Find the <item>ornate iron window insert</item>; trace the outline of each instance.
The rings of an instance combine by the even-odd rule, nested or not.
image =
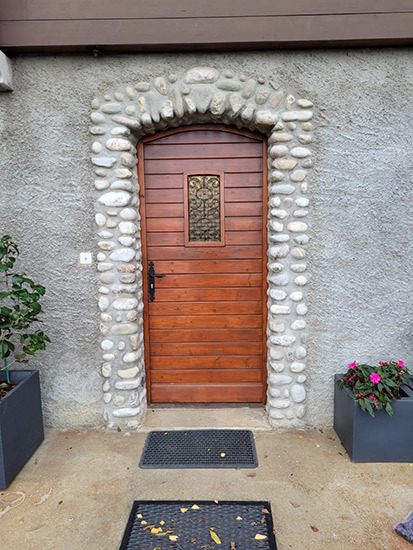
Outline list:
[[[223,230],[222,223],[223,219],[222,188],[223,183],[221,174],[207,175],[191,175],[186,176],[186,190],[187,200],[185,205],[187,217],[187,244],[194,243],[201,243],[218,245],[223,244]]]

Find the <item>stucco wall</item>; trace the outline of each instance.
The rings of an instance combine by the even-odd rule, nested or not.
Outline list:
[[[63,427],[103,426],[102,381],[100,369],[97,297],[99,282],[95,268],[77,265],[79,251],[98,251],[94,219],[96,196],[90,162],[90,100],[95,96],[141,80],[172,72],[180,73],[195,65],[215,66],[255,77],[265,75],[287,90],[314,101],[316,140],[311,146],[317,156],[307,192],[313,207],[308,256],[310,279],[308,324],[307,425],[332,424],[332,373],[342,371],[347,362],[403,359],[412,371],[413,344],[411,282],[412,252],[411,239],[412,169],[413,109],[412,105],[413,65],[410,49],[391,50],[276,52],[206,55],[132,55],[100,57],[20,57],[13,60],[14,92],[0,94],[0,151],[1,173],[0,232],[11,234],[20,244],[25,269],[48,288],[45,300],[45,328],[53,343],[31,363],[42,371],[43,397],[47,425]]]

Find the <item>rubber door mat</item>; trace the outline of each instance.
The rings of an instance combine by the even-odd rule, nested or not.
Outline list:
[[[258,464],[253,433],[248,430],[186,430],[182,431],[155,431],[148,434],[140,463],[140,468],[236,468],[256,468]]]
[[[270,504],[263,501],[135,501],[125,531],[120,550],[199,550],[219,548],[223,550],[277,550]]]

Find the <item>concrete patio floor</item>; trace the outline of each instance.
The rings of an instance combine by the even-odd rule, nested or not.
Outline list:
[[[0,491],[0,550],[114,550],[118,549],[134,499],[187,499],[195,501],[208,499],[227,500],[270,500],[272,507],[278,550],[411,550],[412,546],[392,531],[393,524],[402,519],[413,506],[413,464],[352,464],[332,429],[282,432],[270,432],[261,411],[249,411],[249,416],[238,410],[157,410],[149,409],[144,428],[138,432],[114,432],[94,430],[75,430],[71,431],[47,430],[44,442],[7,491]],[[180,426],[197,427],[231,426],[252,428],[255,434],[259,465],[258,469],[176,470],[141,470],[138,465],[148,429],[157,427]],[[153,547],[162,546],[158,538]]]

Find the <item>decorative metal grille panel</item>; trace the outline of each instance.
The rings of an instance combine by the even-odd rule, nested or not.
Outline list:
[[[221,239],[220,214],[220,177],[217,175],[192,175],[188,177],[188,202],[189,224],[189,242],[219,242]]]

